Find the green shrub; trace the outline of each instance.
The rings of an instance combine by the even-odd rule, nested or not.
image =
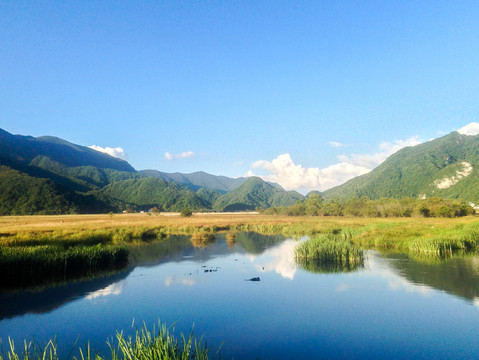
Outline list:
[[[193,214],[192,210],[189,208],[183,208],[183,210],[181,212],[181,216],[186,217],[191,217]]]

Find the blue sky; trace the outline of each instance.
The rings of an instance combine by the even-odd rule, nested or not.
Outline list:
[[[54,135],[81,145],[121,148],[136,169],[156,169],[168,172],[190,172],[202,170],[213,174],[230,176],[261,175],[286,187],[304,192],[314,188],[325,189],[369,170],[398,148],[441,136],[479,119],[479,3],[475,1],[164,1],[34,1],[0,1],[0,127],[10,132],[31,136]]]

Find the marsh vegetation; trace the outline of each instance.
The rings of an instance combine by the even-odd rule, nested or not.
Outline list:
[[[390,218],[281,216],[237,214],[231,215],[222,214],[196,215],[190,217],[138,214],[117,215],[88,215],[6,217],[0,218],[0,270],[4,275],[3,288],[19,287],[65,281],[124,268],[128,264],[129,248],[164,239],[172,235],[190,235],[192,244],[201,248],[213,242],[217,233],[226,232],[230,247],[242,239],[242,233],[251,232],[270,235],[279,234],[296,237],[309,235],[312,239],[297,248],[297,259],[307,269],[323,267],[351,269],[361,266],[363,250],[370,249],[401,251],[421,258],[444,258],[463,253],[475,253],[479,248],[479,222],[476,217],[444,218]]]
[[[204,360],[209,359],[210,348],[208,348],[203,338],[198,338],[191,332],[187,337],[183,333],[178,337],[174,335],[174,328],[167,328],[166,324],[159,323],[157,327],[155,326],[150,330],[145,324],[141,329],[136,329],[133,335],[127,336],[123,331],[117,332],[115,337],[106,342],[110,350],[110,357],[103,354],[96,353],[91,349],[89,344],[84,347],[73,347],[68,357],[77,360],[101,360],[105,359],[118,360],[124,359],[135,360],[174,360],[178,359],[185,360]],[[57,350],[57,345],[56,340],[52,339],[47,342],[45,346],[40,346],[33,341],[24,341],[23,346],[19,350],[13,340],[8,339],[8,349],[5,354],[0,352],[0,360],[8,359],[11,360],[58,360],[62,359]],[[214,355],[219,358],[219,348]]]
[[[340,234],[328,234],[318,235],[307,241],[298,245],[295,249],[295,260],[303,269],[313,272],[347,272],[356,270],[364,266],[364,250],[350,241],[349,236]]]

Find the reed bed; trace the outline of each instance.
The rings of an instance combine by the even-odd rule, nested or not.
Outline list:
[[[211,350],[203,340],[194,336],[192,331],[187,338],[182,333],[179,338],[174,335],[174,330],[170,331],[165,324],[159,323],[158,327],[153,327],[152,332],[145,326],[141,329],[137,329],[133,336],[125,336],[123,332],[118,332],[115,337],[108,341],[107,344],[110,350],[110,355],[108,356],[92,352],[89,345],[84,348],[73,349],[68,357],[75,360],[104,360],[108,359],[115,360],[174,360],[178,359],[185,360],[204,360],[209,359],[209,355]],[[62,359],[57,352],[57,346],[54,340],[50,340],[44,347],[38,346],[34,341],[30,342],[24,341],[22,351],[17,351],[13,340],[9,339],[7,354],[0,353],[0,360],[58,360]],[[221,358],[220,349],[215,352],[215,357]]]
[[[216,237],[214,233],[204,232],[197,232],[192,235],[191,236],[191,242],[194,247],[203,248],[207,247],[209,244],[213,243],[216,239]]]
[[[364,250],[355,245],[348,239],[348,235],[336,234],[319,235],[299,245],[295,248],[295,259],[298,264],[307,270],[313,269],[314,272],[336,272],[345,270],[350,271],[364,266]]]
[[[0,272],[2,276],[1,288],[18,288],[30,286],[39,286],[51,283],[62,282],[101,273],[124,268],[128,262],[128,251],[126,247],[106,246],[72,247],[64,250],[52,245],[33,246],[0,247]]]
[[[378,226],[378,224],[372,224],[367,226],[356,233],[352,238],[353,243],[366,248],[370,248],[401,251],[422,257],[428,256],[442,258],[449,257],[461,253],[476,253],[479,249],[479,224],[477,220],[469,223],[456,223],[452,222],[447,225],[443,222],[423,224],[407,223],[399,223],[394,226]]]

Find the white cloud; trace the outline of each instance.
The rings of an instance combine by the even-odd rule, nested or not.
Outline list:
[[[327,143],[329,144],[329,145],[333,147],[339,148],[343,147],[347,147],[348,145],[343,144],[339,142],[331,141]]]
[[[339,163],[335,164],[321,170],[322,176],[318,186],[310,189],[313,190],[318,189],[322,191],[333,187],[341,184],[355,177],[368,173],[368,172],[373,169],[352,163],[343,161]]]
[[[371,170],[386,160],[388,157],[404,147],[413,146],[417,145],[423,142],[418,136],[414,136],[404,140],[397,140],[393,143],[387,142],[381,142],[379,146],[379,151],[373,154],[352,154],[348,156],[344,155],[337,156],[340,161],[348,163],[367,168]]]
[[[280,155],[271,161],[262,160],[254,162],[251,167],[267,170],[272,174],[261,177],[265,180],[277,183],[287,190],[297,190],[301,192],[306,192],[312,190],[325,190],[341,184],[357,176],[362,175],[367,173],[383,162],[388,157],[400,149],[407,146],[414,146],[422,142],[417,136],[404,140],[398,140],[393,143],[383,142],[379,145],[379,151],[373,154],[360,154],[342,155],[338,157],[339,163],[335,164],[323,169],[317,168],[305,168],[301,165],[294,163],[289,153]],[[248,176],[254,176],[254,172],[249,169]]]
[[[479,133],[479,123],[475,122],[471,122],[471,123],[457,130],[458,133],[465,135],[478,135]]]
[[[183,159],[192,158],[196,156],[197,155],[193,152],[191,151],[187,151],[179,154],[172,154],[168,152],[165,152],[164,156],[166,160],[179,160]]]
[[[106,147],[104,148],[96,145],[92,145],[88,147],[99,152],[105,153],[111,156],[125,160],[127,160],[128,156],[125,152],[123,148],[119,147],[114,148]]]

